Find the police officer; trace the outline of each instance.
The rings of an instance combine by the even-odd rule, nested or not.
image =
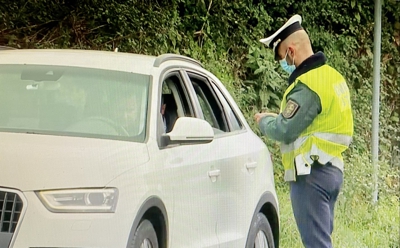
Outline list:
[[[353,121],[349,90],[345,81],[341,74],[326,63],[326,57],[321,51],[314,54],[309,37],[301,25],[302,17],[294,14],[282,27],[269,37],[259,40],[263,43],[273,49],[276,59],[284,70],[289,74],[288,87],[283,97],[279,114],[271,113],[258,113],[254,117],[263,134],[281,143],[282,162],[285,169],[284,180],[290,182],[290,193],[293,212],[304,246],[308,248],[325,248],[332,247],[331,236],[333,230],[334,208],[343,180],[343,170],[344,166],[342,154],[348,147],[351,141],[353,133]]]

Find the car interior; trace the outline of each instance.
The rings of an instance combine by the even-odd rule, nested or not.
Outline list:
[[[163,94],[162,96],[163,100],[163,104],[166,104],[164,115],[165,120],[167,129],[166,130],[167,133],[171,131],[174,125],[176,120],[178,119],[177,106],[173,94]]]

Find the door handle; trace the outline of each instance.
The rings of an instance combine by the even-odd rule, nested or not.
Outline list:
[[[255,169],[258,165],[257,162],[249,162],[245,164],[246,169],[251,170],[251,169]]]
[[[218,176],[220,176],[220,171],[219,169],[215,169],[217,170],[208,171],[208,175],[211,179],[212,182],[215,182],[216,181]]]

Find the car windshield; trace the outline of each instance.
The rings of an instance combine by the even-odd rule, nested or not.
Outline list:
[[[145,140],[145,133],[150,76],[126,72],[97,69],[46,65],[0,65],[0,132],[16,132],[71,136],[129,140],[140,142]]]

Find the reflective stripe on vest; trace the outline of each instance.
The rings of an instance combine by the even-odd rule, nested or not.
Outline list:
[[[328,141],[346,146],[349,146],[352,140],[352,137],[347,135],[340,134],[326,133],[315,133],[311,136],[315,136],[321,139],[327,140]],[[294,143],[286,144],[281,143],[281,152],[283,153],[287,153],[295,150],[299,148],[309,136],[303,136],[305,137],[300,137],[293,142]]]
[[[281,144],[281,150],[284,161],[285,172],[284,179],[286,181],[295,181],[296,175],[295,170],[295,166],[294,161],[303,165],[311,166],[314,160],[322,164],[330,162],[335,166],[342,170],[344,166],[343,161],[341,154],[350,144],[352,140],[352,137],[347,135],[328,133],[314,133],[314,134],[307,136],[300,137],[290,144]],[[316,141],[310,141],[308,145],[306,144],[303,149],[301,149],[302,145],[306,143],[310,139],[316,138],[320,141],[319,144],[323,144],[322,140],[329,144],[329,150],[335,145],[337,149],[337,153],[334,155],[328,154],[323,147],[320,148],[315,145]]]

